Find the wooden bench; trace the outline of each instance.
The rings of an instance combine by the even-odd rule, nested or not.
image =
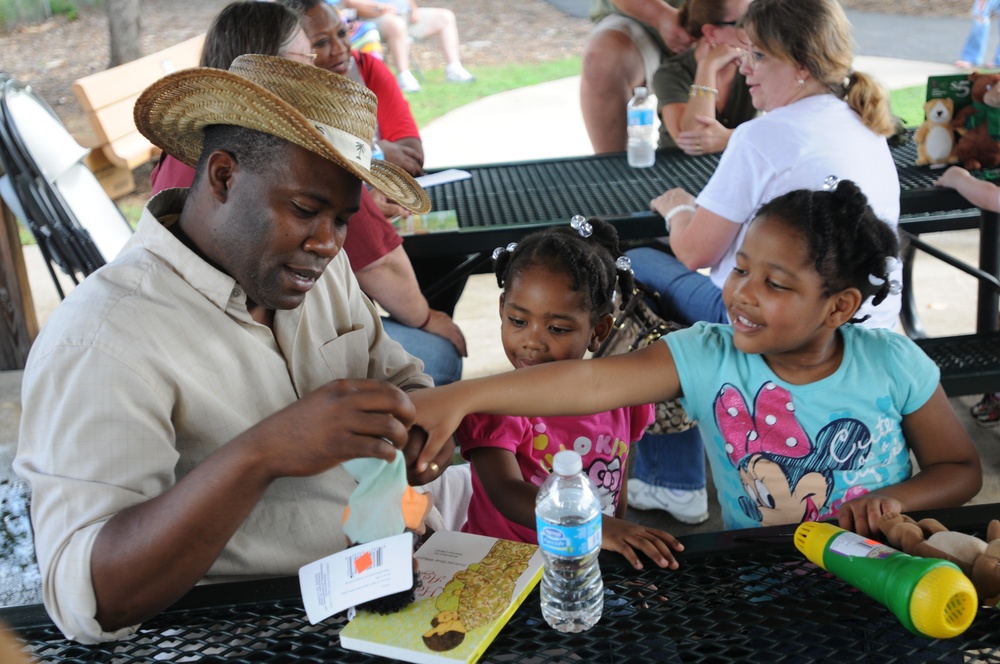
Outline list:
[[[163,76],[178,70],[198,66],[205,35],[202,34],[163,50],[124,64],[73,81],[72,88],[93,129],[96,139],[89,147],[94,148],[88,164],[99,176],[106,175],[102,182],[112,198],[129,192],[134,185],[131,180],[131,170],[159,156],[160,150],[139,133],[133,121],[133,105],[144,89]],[[128,181],[123,181],[122,170],[128,174]],[[116,176],[117,182],[110,182]]]

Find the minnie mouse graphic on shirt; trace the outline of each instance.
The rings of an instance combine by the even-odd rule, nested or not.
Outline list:
[[[860,485],[845,488],[842,499],[829,503],[834,491],[835,471],[851,471],[863,466],[871,448],[872,436],[866,424],[852,418],[836,419],[823,427],[812,442],[799,424],[791,394],[785,389],[769,381],[762,385],[755,398],[752,411],[739,390],[731,384],[723,385],[714,403],[716,420],[723,437],[728,458],[739,473],[746,494],[738,498],[743,512],[763,526],[812,521],[834,516],[841,503],[868,492]]]

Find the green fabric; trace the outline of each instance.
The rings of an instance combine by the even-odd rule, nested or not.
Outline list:
[[[401,501],[407,486],[406,468],[402,451],[397,450],[396,459],[391,463],[377,458],[358,458],[347,461],[341,465],[358,483],[348,502],[350,514],[342,529],[353,543],[366,543],[403,533],[405,529],[405,520],[402,512]]]
[[[675,103],[687,103],[690,87],[694,81],[697,66],[693,47],[664,61],[654,75],[652,86],[659,107]],[[724,127],[731,129],[757,116],[758,112],[754,106],[745,78],[741,73],[737,72],[730,86],[726,103],[721,112],[716,111],[716,118]],[[658,148],[675,148],[676,144],[661,121]]]
[[[973,102],[972,105],[976,112],[968,117],[966,123],[967,128],[971,129],[977,127],[985,122],[987,124],[988,134],[993,138],[1000,140],[1000,109],[992,107],[982,102]]]

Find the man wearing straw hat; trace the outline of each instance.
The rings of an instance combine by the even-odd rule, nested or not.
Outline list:
[[[362,180],[417,213],[430,209],[426,195],[409,175],[392,165],[370,159],[376,100],[368,90],[321,68],[253,54],[236,59],[230,70],[189,69],[167,76],[147,89],[135,104],[136,126],[154,143],[197,169],[191,190],[167,190],[150,201],[133,238],[114,261],[84,281],[56,311],[34,344],[23,379],[23,417],[15,469],[32,484],[34,529],[46,608],[67,637],[86,642],[119,639],[134,632],[140,623],[172,603],[203,578],[294,574],[298,567],[345,547],[340,515],[355,483],[339,464],[354,457],[395,458],[397,448],[404,448],[411,484],[437,478],[453,450],[445,450],[423,469],[413,467],[424,437],[408,430],[415,412],[404,391],[430,385],[419,363],[383,333],[375,308],[360,291],[341,248],[351,215],[358,208]]]

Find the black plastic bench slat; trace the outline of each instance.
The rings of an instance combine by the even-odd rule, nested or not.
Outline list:
[[[941,383],[948,396],[955,396],[991,392],[1000,390],[1000,333],[917,339],[915,341],[941,369]]]

